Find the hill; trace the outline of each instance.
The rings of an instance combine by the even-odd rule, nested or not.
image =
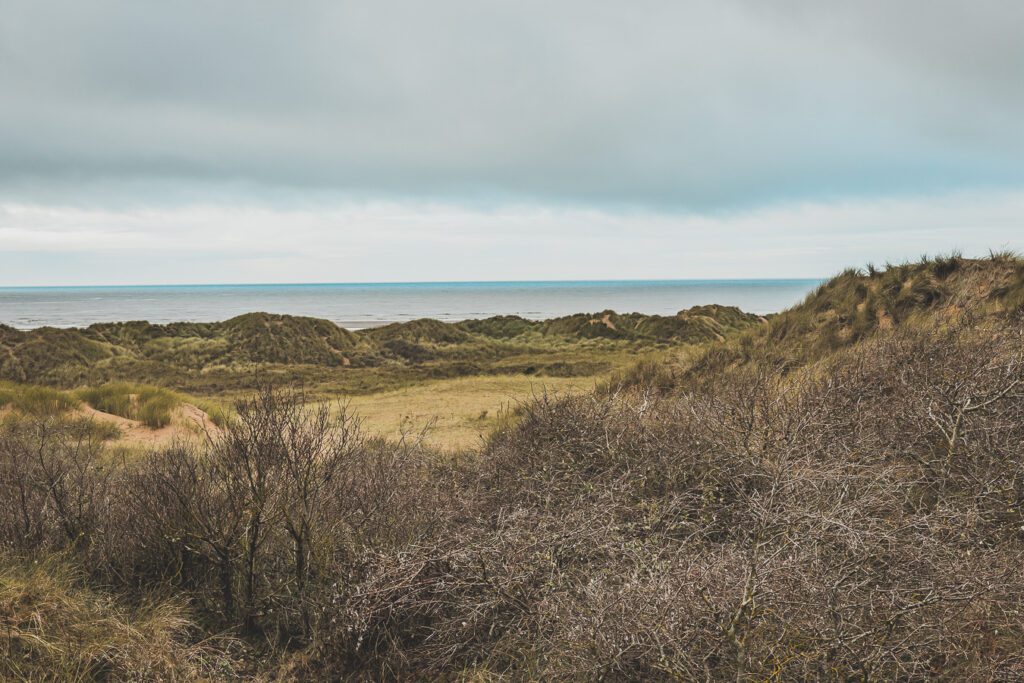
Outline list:
[[[252,386],[254,371],[315,381],[330,374],[351,386],[363,379],[453,376],[550,371],[556,374],[591,374],[609,367],[609,358],[625,351],[716,341],[760,323],[761,319],[731,308],[705,307],[666,317],[610,312],[536,322],[510,316],[452,323],[425,319],[351,332],[327,320],[255,312],[217,323],[176,323],[159,326],[142,321],[95,324],[83,329],[42,328],[25,332],[0,325],[0,379],[65,387],[123,380],[164,384],[182,390],[199,389],[209,391]],[[566,360],[574,349],[582,352],[574,360]],[[591,345],[590,340],[605,340],[605,345]]]
[[[803,302],[773,318],[766,330],[745,336],[712,352],[716,363],[748,363],[755,357],[782,368],[802,365],[842,348],[849,347],[880,332],[900,327],[955,320],[970,315],[979,322],[994,317],[1015,314],[1024,304],[1024,263],[1011,255],[994,254],[990,259],[970,260],[957,255],[879,269],[849,270],[823,284]]]
[[[663,390],[688,387],[695,382],[712,381],[726,370],[747,367],[769,368],[775,372],[785,373],[811,365],[878,335],[900,329],[921,329],[957,323],[981,326],[1008,320],[1024,310],[1024,261],[1010,253],[994,253],[988,259],[968,259],[955,255],[880,268],[850,269],[823,283],[802,302],[769,318],[764,325],[746,327],[720,344],[708,345],[695,360],[657,367],[645,366],[618,378],[619,389],[642,384],[657,385]]]

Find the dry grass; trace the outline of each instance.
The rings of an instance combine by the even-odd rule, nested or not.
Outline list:
[[[426,443],[434,447],[449,450],[465,449],[481,445],[488,434],[501,424],[504,416],[520,403],[545,392],[560,395],[575,394],[593,389],[598,378],[564,378],[552,377],[536,378],[520,376],[490,376],[461,378],[435,381],[398,390],[350,398],[347,406],[361,417],[364,430],[388,438],[399,438],[404,434],[420,432],[427,428]]]
[[[68,682],[106,680],[175,681],[230,675],[234,667],[223,652],[206,644],[189,644],[189,635],[194,629],[183,608],[176,602],[160,602],[129,608],[119,604],[113,599],[82,586],[80,578],[69,566],[53,559],[42,563],[22,561],[6,558],[0,564],[0,679],[7,681],[53,681]]]

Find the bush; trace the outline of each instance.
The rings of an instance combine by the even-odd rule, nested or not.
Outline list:
[[[285,659],[279,678],[330,680],[502,678],[540,680],[1017,680],[1024,669],[1024,639],[1019,612],[1024,600],[1024,447],[1024,331],[1020,320],[990,319],[984,324],[968,316],[899,328],[784,367],[752,346],[731,348],[704,383],[676,377],[663,391],[615,391],[561,398],[543,394],[520,408],[474,457],[441,459],[414,440],[391,443],[365,437],[351,414],[270,389],[239,403],[227,429],[206,443],[178,445],[134,461],[111,460],[101,446],[53,419],[26,420],[0,437],[0,542],[8,555],[61,553],[80,570],[82,589],[116,591],[128,604],[155,604],[154,593],[172,591],[191,606],[203,634],[231,629],[253,649],[253,669]],[[145,678],[151,661],[125,645],[124,670]],[[804,328],[799,318],[764,334],[782,342]],[[635,372],[637,387],[659,383],[659,370],[641,366]],[[152,628],[154,643],[183,642],[180,631]],[[62,589],[38,580],[46,595]]]

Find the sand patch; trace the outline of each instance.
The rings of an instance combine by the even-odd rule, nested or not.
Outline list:
[[[153,429],[140,422],[94,409],[90,406],[84,405],[75,412],[83,417],[97,422],[115,425],[120,431],[122,436],[110,442],[115,446],[154,447],[165,446],[177,441],[205,438],[206,434],[213,436],[220,433],[220,429],[213,423],[205,412],[192,404],[184,403],[173,411],[171,422],[167,426]]]

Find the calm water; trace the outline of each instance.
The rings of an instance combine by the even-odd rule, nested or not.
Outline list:
[[[668,315],[693,305],[714,303],[738,306],[744,310],[760,314],[778,311],[799,302],[820,281],[816,280],[692,280],[688,281],[628,281],[270,285],[0,288],[0,322],[19,328],[84,326],[96,322],[143,320],[159,323],[178,321],[220,321],[246,312],[261,311],[327,318],[345,327],[358,328],[425,317],[451,321],[510,313],[537,320],[579,312],[597,312],[605,309]]]

